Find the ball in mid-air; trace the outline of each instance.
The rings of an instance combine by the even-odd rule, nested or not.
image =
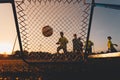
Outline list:
[[[42,34],[46,37],[50,37],[53,33],[53,28],[51,28],[48,24],[46,27],[45,25],[42,29]]]

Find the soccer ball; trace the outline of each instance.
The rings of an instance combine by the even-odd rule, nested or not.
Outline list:
[[[53,28],[51,28],[48,24],[46,27],[45,25],[42,29],[42,34],[46,37],[50,37],[53,33]]]

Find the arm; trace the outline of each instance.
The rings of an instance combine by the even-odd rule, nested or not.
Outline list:
[[[68,41],[66,37],[65,40],[66,38],[66,43],[68,43]]]
[[[117,47],[119,46],[116,44],[112,44],[115,45]]]
[[[59,41],[55,44],[60,44],[60,38]]]

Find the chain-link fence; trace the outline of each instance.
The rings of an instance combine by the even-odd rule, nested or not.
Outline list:
[[[57,43],[60,37],[60,32],[63,32],[65,37],[68,39],[67,49],[69,53],[73,51],[73,45],[72,41],[74,37],[73,38],[73,34],[77,34],[78,37],[82,37],[81,38],[83,42],[86,40],[87,34],[88,24],[89,20],[90,6],[89,4],[84,4],[82,0],[24,0],[20,1],[15,1],[16,5],[18,19],[20,32],[22,45],[23,49],[24,50],[28,51],[32,59],[36,54],[36,60],[38,56],[42,56],[42,58],[44,57],[45,59],[49,59],[51,58],[51,54],[48,53],[52,53],[53,54],[57,52],[57,47],[60,45],[56,45],[56,41]],[[48,25],[53,29],[53,33],[51,36],[47,37],[45,37],[42,33],[42,31],[43,27],[47,26]],[[47,53],[47,57],[45,58],[45,53]],[[62,49],[60,53],[63,53]]]

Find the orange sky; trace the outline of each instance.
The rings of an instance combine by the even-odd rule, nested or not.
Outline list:
[[[14,43],[16,35],[16,31],[13,17],[12,9],[10,4],[0,4],[0,53],[2,53],[6,52],[10,54],[12,50]],[[18,49],[17,47],[16,49]]]

